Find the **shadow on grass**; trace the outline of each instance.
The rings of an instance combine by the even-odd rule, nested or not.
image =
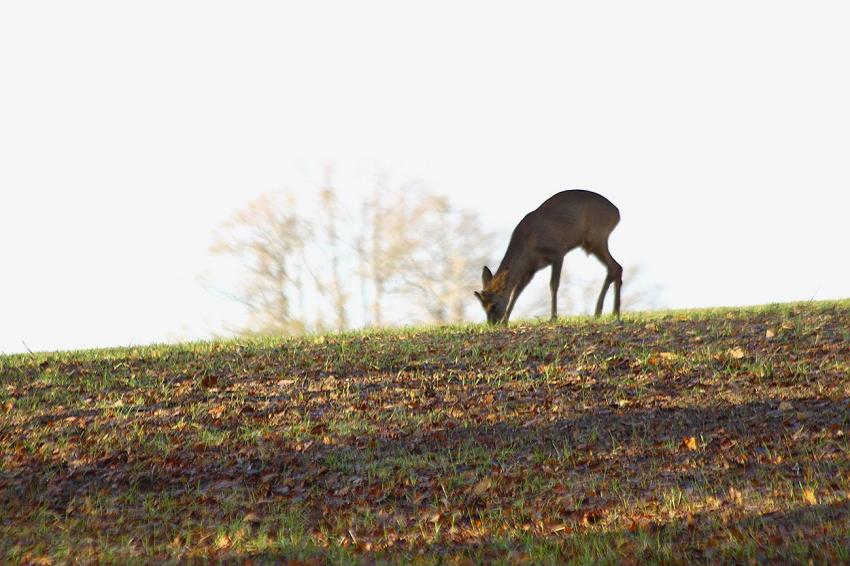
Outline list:
[[[224,553],[218,557],[235,563],[272,564],[285,562],[297,564],[354,563],[440,564],[444,563],[477,564],[682,564],[690,563],[733,564],[791,563],[846,564],[850,559],[850,501],[827,505],[808,505],[781,512],[744,514],[739,518],[720,520],[710,514],[699,515],[688,521],[674,520],[638,529],[593,529],[577,530],[546,537],[532,534],[481,538],[472,544],[460,544],[444,541],[372,551],[354,544],[348,548],[335,544],[321,548],[313,545],[280,547],[254,552]]]
[[[213,530],[240,519],[257,505],[302,510],[304,533],[332,533],[331,550],[276,544],[277,549],[226,557],[271,562],[291,558],[346,560],[355,556],[394,559],[396,550],[375,554],[362,546],[347,524],[377,516],[375,530],[390,528],[393,515],[406,517],[405,528],[414,529],[428,515],[454,505],[462,513],[457,525],[463,529],[511,509],[515,529],[507,534],[492,533],[457,542],[447,535],[434,545],[424,537],[394,547],[410,560],[423,551],[422,561],[461,557],[475,561],[586,562],[640,562],[787,560],[843,561],[842,549],[850,548],[848,503],[805,505],[787,511],[761,512],[728,501],[730,488],[750,488],[757,496],[767,496],[771,485],[824,484],[833,496],[844,488],[829,486],[849,472],[847,437],[816,436],[834,427],[847,427],[847,400],[797,399],[791,411],[780,411],[778,399],[697,407],[614,407],[599,405],[571,416],[552,418],[544,410],[539,418],[463,426],[449,419],[415,430],[312,442],[295,447],[288,439],[276,436],[234,448],[194,448],[181,451],[166,459],[141,445],[137,450],[109,452],[93,463],[73,467],[63,460],[29,458],[18,467],[0,470],[0,506],[7,510],[7,521],[26,521],[34,508],[51,509],[55,517],[88,519],[77,503],[88,496],[125,502],[121,513],[147,525],[169,518],[169,525],[151,540],[169,540],[187,523]],[[670,490],[723,500],[723,513],[697,513],[688,520],[655,518],[633,529],[605,528],[586,518],[617,506],[624,496],[639,505],[654,505]],[[521,534],[521,525],[537,517],[566,525],[561,531]],[[192,510],[158,509],[151,499],[168,497]],[[477,482],[491,476],[494,485],[476,494]],[[699,438],[696,451],[681,446],[682,438]],[[353,548],[343,548],[339,540],[349,541]],[[133,535],[132,523],[123,534]],[[277,528],[271,515],[269,529]]]

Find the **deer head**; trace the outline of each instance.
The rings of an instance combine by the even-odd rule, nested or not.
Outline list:
[[[493,324],[501,322],[504,316],[508,303],[505,291],[506,287],[507,271],[503,271],[494,276],[488,267],[484,266],[482,273],[482,280],[483,290],[474,292],[475,295],[481,303],[485,311],[487,317],[488,323]]]

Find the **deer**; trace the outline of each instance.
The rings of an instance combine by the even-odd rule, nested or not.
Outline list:
[[[613,257],[608,248],[608,238],[620,219],[619,209],[603,196],[587,190],[565,190],[552,196],[522,219],[512,233],[507,250],[495,274],[485,265],[482,271],[482,290],[473,292],[484,309],[489,324],[507,324],[517,299],[537,271],[551,265],[551,320],[557,320],[557,294],[565,254],[580,246],[586,253],[594,255],[608,270],[595,309],[595,317],[601,315],[606,294],[611,284],[614,283],[614,316],[620,317],[620,292],[622,284],[622,267]]]

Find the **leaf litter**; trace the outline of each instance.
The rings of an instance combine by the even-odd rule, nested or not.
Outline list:
[[[850,416],[850,305],[847,301],[626,317],[623,322],[595,321],[359,333],[300,339],[270,339],[78,353],[0,357],[0,493],[2,558],[11,563],[61,562],[68,551],[82,563],[208,559],[235,561],[405,561],[434,557],[439,560],[510,561],[538,555],[556,563],[586,557],[636,563],[675,557],[674,561],[781,560],[802,554],[816,561],[841,562],[850,527]]]

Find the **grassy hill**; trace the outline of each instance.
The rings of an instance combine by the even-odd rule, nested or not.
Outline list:
[[[0,357],[0,561],[12,563],[190,561],[194,559],[322,564],[326,562],[515,563],[608,562],[618,564],[737,561],[850,563],[850,301],[627,315],[623,321],[579,319],[496,328],[474,326],[356,333],[288,340],[274,339]]]

